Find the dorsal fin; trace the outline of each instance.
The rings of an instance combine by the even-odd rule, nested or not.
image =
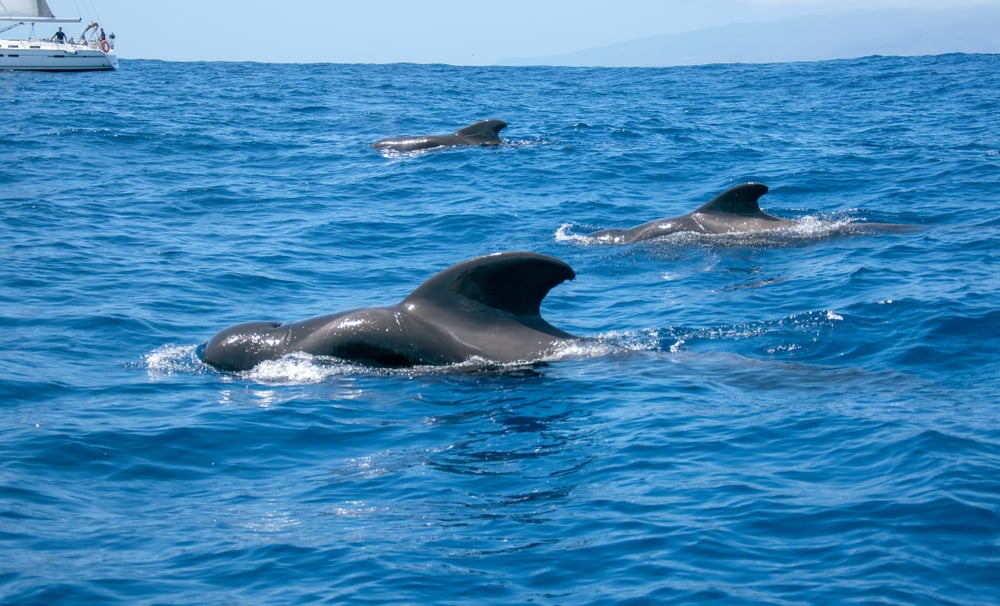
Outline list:
[[[760,197],[767,193],[769,188],[762,183],[750,182],[734,186],[718,195],[710,201],[693,212],[700,213],[723,213],[743,215],[754,215],[762,213],[758,201]]]
[[[454,135],[463,136],[478,136],[487,139],[498,139],[500,130],[506,128],[507,124],[501,120],[492,119],[478,122],[458,130]]]
[[[520,316],[539,316],[541,302],[552,288],[566,280],[575,278],[575,273],[569,265],[554,257],[528,252],[507,252],[476,258],[453,266],[440,272],[429,279],[403,300],[402,305],[420,300],[453,305],[457,296],[503,312]]]

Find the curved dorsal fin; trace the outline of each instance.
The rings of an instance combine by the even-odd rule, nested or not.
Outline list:
[[[734,186],[718,195],[695,211],[699,213],[725,213],[743,215],[754,215],[762,213],[758,201],[760,197],[767,193],[769,188],[762,183],[750,182]]]
[[[575,273],[569,265],[559,259],[541,254],[526,252],[505,252],[476,258],[453,266],[434,275],[404,299],[403,304],[420,300],[453,306],[455,298],[463,298],[487,307],[518,316],[539,316],[541,302],[552,288],[566,280],[575,278]]]
[[[506,128],[507,124],[501,120],[492,119],[481,121],[465,127],[453,134],[460,136],[478,136],[487,139],[498,139],[500,130]]]

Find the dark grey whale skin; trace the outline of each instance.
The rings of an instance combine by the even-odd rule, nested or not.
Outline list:
[[[422,150],[441,147],[468,146],[496,146],[502,144],[498,132],[508,125],[502,120],[491,119],[474,123],[452,134],[442,135],[430,135],[395,137],[380,139],[373,144],[372,148],[405,152]]]
[[[529,252],[506,252],[476,258],[457,264],[434,275],[398,304],[388,307],[352,310],[287,324],[276,322],[251,322],[227,328],[210,339],[203,351],[203,361],[219,370],[233,372],[249,370],[264,360],[274,360],[293,352],[332,357],[359,364],[384,367],[400,367],[453,364],[477,357],[494,362],[536,361],[573,336],[547,323],[540,315],[540,304],[552,287],[576,277],[569,265],[556,258]]]
[[[764,213],[759,206],[759,198],[768,192],[768,186],[755,182],[748,182],[731,187],[694,211],[682,216],[655,220],[629,229],[612,229],[595,232],[589,236],[617,244],[634,243],[679,232],[688,232],[706,234],[757,233],[786,230],[795,226],[798,222]],[[839,230],[846,233],[865,233],[912,230],[918,226],[904,224],[882,223],[853,223]]]

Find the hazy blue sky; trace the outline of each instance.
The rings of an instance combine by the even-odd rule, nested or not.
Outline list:
[[[773,21],[802,15],[888,7],[936,8],[975,4],[999,5],[1000,0],[496,0],[287,0],[280,2],[257,0],[174,0],[168,3],[145,0],[47,0],[57,16],[77,16],[99,20],[108,32],[115,32],[120,57],[172,60],[247,60],[273,62],[352,62],[369,63],[406,62],[475,65],[493,64],[514,57],[542,57],[643,38],[749,21]],[[78,35],[76,24],[65,28],[70,35]]]

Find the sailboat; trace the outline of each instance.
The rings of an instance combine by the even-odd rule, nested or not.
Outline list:
[[[31,24],[31,34],[28,39],[14,39],[0,38],[0,70],[85,71],[118,69],[118,60],[114,48],[114,36],[107,38],[96,22],[89,24],[77,41],[63,33],[61,26],[55,35],[47,39],[39,39],[34,36],[34,24],[81,23],[81,18],[59,18],[54,16],[46,0],[0,0],[0,36],[5,32],[22,25]]]

